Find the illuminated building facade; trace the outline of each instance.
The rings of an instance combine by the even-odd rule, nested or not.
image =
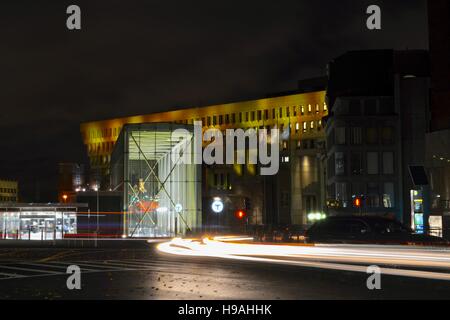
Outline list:
[[[321,212],[325,203],[324,186],[325,178],[322,157],[324,150],[324,135],[322,119],[328,112],[325,100],[324,86],[307,92],[290,93],[278,96],[254,100],[192,108],[108,120],[83,123],[80,129],[89,157],[91,170],[96,171],[101,178],[100,185],[103,190],[114,188],[111,178],[111,154],[125,124],[162,123],[171,123],[183,125],[191,125],[196,121],[201,121],[203,132],[210,128],[217,128],[223,132],[227,129],[264,129],[278,128],[282,133],[280,139],[280,168],[278,174],[271,176],[260,176],[258,165],[202,165],[202,225],[208,227],[238,226],[244,223],[262,225],[307,224],[307,214],[311,212]],[[218,199],[223,203],[223,209],[219,214],[212,209],[212,203]],[[235,214],[236,210],[244,210],[248,219],[237,220]]]
[[[17,181],[9,180],[0,180],[0,203],[7,202],[18,202],[18,183]]]
[[[35,240],[53,240],[66,238],[77,234],[77,224],[78,212],[82,211],[86,211],[84,204],[43,204],[35,203],[31,204],[19,203],[6,203],[0,205],[0,239]]]

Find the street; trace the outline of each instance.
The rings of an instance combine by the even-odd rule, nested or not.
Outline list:
[[[158,243],[132,242],[128,246],[97,248],[78,248],[74,249],[58,248],[22,248],[14,249],[4,248],[0,250],[0,299],[190,299],[232,299],[236,300],[249,299],[447,299],[450,295],[450,281],[435,280],[387,275],[381,275],[381,290],[369,290],[366,285],[368,274],[361,272],[342,271],[293,265],[287,265],[258,261],[250,261],[201,256],[174,255],[157,250]],[[66,285],[66,281],[69,276],[66,272],[68,265],[78,265],[81,269],[81,290],[69,290]]]

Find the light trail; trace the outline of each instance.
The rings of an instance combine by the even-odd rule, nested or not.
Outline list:
[[[450,280],[450,248],[431,248],[427,247],[419,248],[400,246],[370,245],[319,245],[310,246],[288,245],[275,245],[240,243],[235,243],[231,241],[244,241],[249,239],[245,237],[217,237],[212,240],[206,238],[202,241],[176,238],[171,241],[158,245],[158,250],[171,254],[189,256],[198,256],[261,262],[347,271],[366,272],[368,265],[378,265],[382,273],[391,275],[443,280]],[[435,269],[437,271],[402,269],[405,267]],[[403,268],[393,268],[388,266],[399,266]]]

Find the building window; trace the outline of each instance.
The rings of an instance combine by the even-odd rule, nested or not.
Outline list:
[[[351,169],[351,174],[354,175],[360,175],[362,172],[362,160],[361,153],[357,152],[352,152],[354,153],[351,153],[350,165]]]
[[[213,124],[214,126],[217,125],[217,117],[215,116],[213,116]]]
[[[313,130],[314,128],[314,121],[311,121],[310,124],[310,129]]]
[[[394,194],[394,183],[390,182],[385,182],[384,185],[383,190],[384,188],[383,199],[383,207],[387,208],[391,208],[395,207]]]
[[[225,117],[225,124],[229,124],[230,122],[229,114],[226,114]]]
[[[246,112],[245,115],[245,121],[248,122],[249,120],[249,112]]]
[[[339,145],[343,145],[346,143],[345,134],[345,127],[336,127],[335,130],[335,143]]]
[[[379,169],[378,160],[378,152],[368,152],[367,155],[367,173],[370,174],[378,174],[379,172],[378,167]]]
[[[319,112],[319,104],[316,104],[316,114],[320,113]]]
[[[394,174],[394,157],[393,152],[383,152],[383,174]]]
[[[312,108],[311,104],[308,104],[308,113],[311,113],[312,112]]]
[[[305,122],[303,122],[303,132],[305,133],[307,129],[307,123]]]
[[[264,119],[267,120],[268,120],[269,116],[268,114],[268,110],[266,110],[268,109],[264,110]]]
[[[327,111],[327,105],[324,101],[323,108],[324,109],[322,110]]]
[[[394,142],[394,129],[391,127],[383,127],[382,130],[381,139],[382,137],[382,144],[393,144]]]
[[[378,183],[374,182],[370,182],[367,186],[367,206],[370,207],[375,207],[375,208],[380,206],[379,199],[380,201],[379,192],[379,187]]]
[[[276,110],[274,109],[272,109],[272,119],[275,119],[276,117]]]
[[[235,113],[233,113],[231,119],[232,123],[234,124],[236,121]]]
[[[371,128],[367,128],[367,143],[370,144],[377,144],[378,142],[378,129],[373,127]]]
[[[301,107],[301,115],[304,115],[305,109],[303,105]]]
[[[255,111],[251,111],[251,121],[255,121]]]
[[[207,125],[210,126],[211,124],[211,118],[209,115],[207,118]]]
[[[297,116],[297,107],[295,106],[293,106],[293,116]]]
[[[262,112],[263,111],[259,110],[257,112],[257,120],[260,121],[262,120]]]
[[[282,115],[282,109],[280,106],[279,111],[279,116],[281,119]]]
[[[242,123],[242,112],[239,112],[239,123]]]
[[[298,133],[299,129],[300,126],[298,122],[297,122],[295,126],[295,133]]]
[[[335,155],[335,174],[338,175],[344,175],[345,173],[345,156],[343,152],[336,152]]]
[[[361,127],[352,127],[350,130],[350,143],[353,145],[358,145],[362,144],[362,131]]]
[[[337,200],[341,203],[342,207],[346,207],[348,206],[347,189],[347,184],[344,182],[336,182],[335,187],[336,185],[335,194],[336,200]]]
[[[290,108],[288,107],[286,107],[286,117],[290,117]]]

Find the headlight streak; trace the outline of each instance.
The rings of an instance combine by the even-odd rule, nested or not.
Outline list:
[[[396,246],[381,246],[372,245],[368,246],[334,245],[299,246],[293,245],[276,245],[233,243],[229,241],[246,241],[248,237],[216,237],[202,242],[191,239],[184,239],[176,238],[169,242],[162,243],[156,248],[163,252],[177,255],[210,257],[248,261],[272,263],[346,271],[366,272],[367,266],[348,264],[348,263],[385,265],[395,265],[399,266],[437,268],[442,269],[442,272],[438,272],[381,267],[381,273],[391,275],[443,280],[450,280],[450,249],[422,248],[420,249]]]

